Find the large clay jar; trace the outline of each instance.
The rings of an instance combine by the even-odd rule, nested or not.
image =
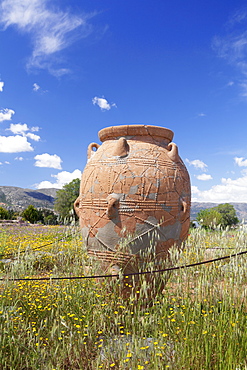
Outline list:
[[[102,145],[91,143],[88,148],[88,161],[81,178],[80,194],[75,203],[75,210],[79,217],[83,237],[89,253],[99,258],[104,266],[114,265],[122,268],[126,274],[139,270],[137,261],[145,258],[145,250],[149,251],[157,262],[167,258],[169,248],[174,245],[180,247],[188,233],[190,218],[190,200],[191,196],[189,175],[184,164],[179,156],[176,144],[172,143],[173,132],[167,128],[145,125],[126,125],[103,128],[99,133],[99,139],[103,142]]]

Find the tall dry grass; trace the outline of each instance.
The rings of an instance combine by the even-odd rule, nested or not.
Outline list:
[[[144,304],[148,282],[143,275],[140,287],[136,288],[128,299],[122,297],[119,293],[121,281],[112,278],[98,279],[31,281],[10,281],[9,278],[30,278],[92,275],[99,272],[98,263],[88,257],[82,243],[80,234],[76,228],[41,227],[5,227],[0,230],[0,272],[1,280],[0,291],[0,368],[4,370],[16,370],[131,369],[201,369],[234,370],[247,368],[246,296],[247,290],[246,255],[204,265],[173,271],[163,292],[157,292],[150,305]],[[247,250],[246,234],[245,230],[207,232],[203,230],[192,230],[183,252],[178,253],[175,249],[171,251],[171,257],[177,265],[183,265],[231,254],[240,251]],[[158,273],[156,279],[166,279],[166,275]]]

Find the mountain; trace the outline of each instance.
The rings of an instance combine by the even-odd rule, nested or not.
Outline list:
[[[0,206],[12,208],[16,210],[21,210],[26,208],[31,204],[37,208],[46,208],[53,209],[56,195],[57,189],[52,188],[35,190],[31,189],[24,189],[19,187],[9,186],[0,186]],[[211,208],[216,206],[220,203],[206,203],[192,202],[191,207],[191,219],[194,220],[201,209]],[[238,217],[241,222],[242,218],[247,220],[247,203],[232,203],[228,202],[233,205],[236,211]]]
[[[37,208],[46,208],[53,209],[54,205],[55,196],[58,189],[51,188],[47,189],[41,189],[37,190],[29,189],[24,189],[19,187],[9,186],[0,186],[0,206],[11,208],[15,210],[21,210],[26,208],[31,204]]]

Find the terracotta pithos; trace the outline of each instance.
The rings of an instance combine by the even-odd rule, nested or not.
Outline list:
[[[188,233],[190,218],[190,200],[191,196],[189,175],[184,164],[179,156],[176,144],[172,143],[173,132],[167,128],[145,125],[126,125],[103,128],[99,133],[99,138],[103,145],[93,143],[88,146],[88,161],[81,177],[80,194],[75,203],[75,209],[80,221],[80,226],[89,254],[94,255],[101,260],[104,267],[112,265],[123,269],[126,274],[139,270],[137,260],[142,260],[146,250],[151,250],[154,259],[158,261],[166,259],[170,247],[174,245],[180,247]]]

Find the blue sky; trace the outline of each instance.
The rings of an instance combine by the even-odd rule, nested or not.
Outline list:
[[[98,141],[98,130],[108,126],[136,123],[156,125],[166,127],[174,131],[174,142],[178,145],[180,154],[189,171],[192,185],[192,200],[216,202],[247,202],[247,7],[244,1],[221,0],[204,2],[177,0],[170,2],[162,0],[97,0],[0,0],[0,185],[17,186],[36,189],[47,187],[61,188],[64,184],[79,176],[86,163],[86,151],[89,143]]]

